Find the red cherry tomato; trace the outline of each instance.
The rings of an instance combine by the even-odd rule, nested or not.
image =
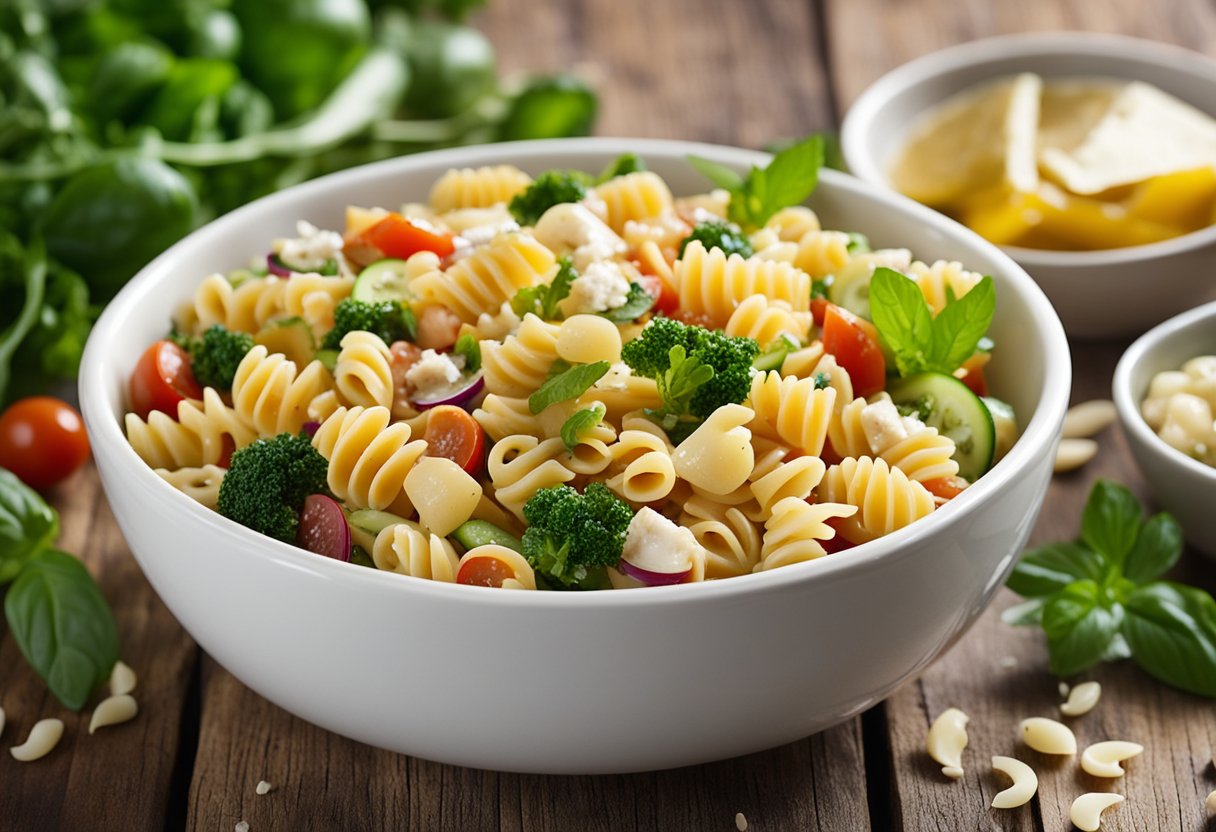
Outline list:
[[[984,369],[990,359],[990,354],[982,352],[976,352],[964,362],[954,374],[960,380],[975,394],[982,397],[988,395],[988,391]]]
[[[85,462],[89,454],[89,445],[82,420],[78,412],[68,404],[56,398],[40,396],[20,400],[12,404],[0,417],[0,466],[8,469],[28,485],[39,491],[45,490],[65,479]]]
[[[822,297],[816,297],[811,299],[810,306],[814,324],[821,327],[823,326],[827,307],[832,305],[827,299]]]
[[[502,560],[493,556],[482,556],[465,560],[460,566],[457,575],[457,583],[493,587],[501,587],[504,580],[516,578],[516,574],[513,568]]]
[[[667,284],[660,276],[641,273],[638,282],[656,301],[651,310],[657,314],[669,316],[679,307],[679,296],[675,289]]]
[[[872,324],[832,304],[828,304],[825,309],[822,339],[825,351],[833,355],[838,363],[849,375],[856,397],[868,397],[884,389],[886,369],[885,359],[879,345],[877,331]]]
[[[178,403],[186,399],[202,399],[203,391],[193,375],[188,355],[177,345],[169,341],[158,341],[147,349],[135,367],[130,380],[130,396],[132,410],[142,418],[146,418],[151,411],[158,410],[175,417]]]
[[[920,483],[936,497],[942,500],[950,500],[962,493],[969,484],[963,479],[956,476],[931,479]]]
[[[381,251],[385,257],[405,259],[420,251],[431,251],[443,258],[454,252],[455,248],[452,235],[414,222],[396,213],[391,213],[363,232],[363,241]]]
[[[485,456],[485,435],[480,425],[468,412],[459,407],[451,405],[440,405],[431,409],[424,435],[428,447],[426,452],[428,456],[447,458],[459,465],[472,476],[476,477],[480,472]]]

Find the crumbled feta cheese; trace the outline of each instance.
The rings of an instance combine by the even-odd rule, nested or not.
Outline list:
[[[882,249],[872,252],[868,258],[872,268],[884,267],[901,272],[906,272],[912,263],[913,257],[911,250],[904,248],[898,249]]]
[[[416,363],[406,371],[405,379],[414,392],[414,397],[423,399],[431,397],[460,380],[465,360],[463,356],[437,352],[432,349],[425,349]]]
[[[675,572],[688,568],[696,557],[704,557],[704,551],[689,528],[675,524],[670,519],[648,507],[643,507],[630,522],[622,552],[622,559],[640,568],[656,571]],[[676,567],[669,569],[651,569],[655,564]]]
[[[862,426],[871,449],[874,453],[879,454],[908,437],[908,433],[898,411],[890,400],[883,400],[866,405],[862,410],[860,416]]]
[[[632,369],[622,361],[611,365],[609,369],[593,386],[601,390],[626,390],[628,386],[628,380],[632,375]]]
[[[513,220],[509,220],[470,227],[461,232],[460,237],[469,242],[472,246],[476,247],[489,244],[494,238],[500,234],[519,230],[519,224]]]
[[[275,240],[273,248],[283,262],[293,268],[302,271],[320,271],[328,260],[341,261],[344,242],[342,235],[334,231],[320,229],[306,221],[302,220],[297,223],[297,238],[288,238]]]
[[[562,308],[566,315],[602,312],[619,307],[627,300],[630,287],[630,283],[619,265],[610,261],[598,261],[590,264],[571,285],[568,297],[563,301]]]
[[[562,203],[547,210],[538,221],[534,232],[537,240],[558,255],[570,255],[575,268],[581,271],[597,261],[610,259],[625,252],[627,246],[622,239],[586,206],[576,203]]]
[[[514,311],[509,301],[502,304],[498,313],[492,316],[484,312],[480,314],[475,325],[476,333],[480,340],[492,340],[501,341],[517,330],[522,320]]]

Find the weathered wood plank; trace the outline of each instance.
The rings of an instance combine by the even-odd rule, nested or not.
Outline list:
[[[134,694],[142,710],[134,721],[87,735],[91,709],[107,692],[96,694],[80,714],[71,713],[54,698],[30,668],[7,631],[0,643],[0,703],[8,717],[0,760],[0,826],[11,829],[66,829],[123,830],[160,828],[165,821],[190,675],[198,649],[155,595],[130,554],[105,501],[95,469],[90,465],[50,495],[51,502],[60,510],[63,533],[58,546],[81,557],[97,579],[117,618],[124,659],[140,677]],[[6,750],[23,741],[34,723],[45,717],[57,717],[66,723],[63,740],[47,757],[32,763],[17,763]]]

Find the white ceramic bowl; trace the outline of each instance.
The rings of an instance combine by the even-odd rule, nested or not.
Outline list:
[[[1117,365],[1113,381],[1113,396],[1124,431],[1138,464],[1148,481],[1157,502],[1179,520],[1189,542],[1212,558],[1216,555],[1216,469],[1191,457],[1163,441],[1141,416],[1140,406],[1155,375],[1162,371],[1179,369],[1189,359],[1202,355],[1216,354],[1216,305],[1215,301],[1175,317],[1147,332],[1130,346]]]
[[[1216,115],[1216,62],[1204,55],[1169,45],[1121,36],[1080,32],[1057,32],[1006,36],[981,40],[936,52],[895,69],[871,85],[850,108],[842,128],[842,150],[850,170],[865,181],[889,189],[888,169],[919,116],[954,94],[993,78],[1029,71],[1048,77],[1083,76],[1138,80],[1150,83],[1210,114]],[[1166,318],[1216,296],[1216,283],[1209,274],[1216,253],[1216,225],[1181,237],[1149,245],[1092,252],[1062,252],[1009,247],[1005,250],[1041,285],[1056,308],[1069,334],[1078,337],[1110,337],[1136,335]]]
[[[585,594],[500,591],[419,580],[326,559],[256,534],[198,505],[160,480],[131,450],[120,426],[127,377],[146,345],[165,334],[170,313],[209,272],[241,264],[304,217],[322,227],[340,227],[346,203],[389,205],[421,198],[448,167],[513,163],[534,174],[550,167],[598,170],[622,151],[636,151],[680,193],[702,192],[707,184],[684,160],[692,152],[742,171],[768,158],[755,152],[682,142],[588,139],[472,147],[401,158],[329,176],[259,200],[200,229],[149,264],[111,303],[92,333],[81,371],[81,401],[96,460],[113,511],[140,565],[160,596],[201,646],[252,689],[304,719],[366,743],[448,763],[504,770],[595,773],[673,767],[748,753],[801,738],[865,710],[921,671],[975,620],[1002,582],[1030,532],[1045,493],[1070,385],[1068,344],[1045,296],[1013,261],[969,231],[925,207],[828,170],[811,202],[829,226],[864,231],[877,246],[909,245],[926,256],[961,260],[995,276],[999,300],[991,381],[1023,418],[1026,430],[1010,454],[975,486],[927,520],[844,554],[765,573],[703,584]]]

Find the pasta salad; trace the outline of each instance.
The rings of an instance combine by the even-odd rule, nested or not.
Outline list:
[[[341,233],[303,223],[250,268],[209,276],[173,316],[171,335],[149,347],[132,374],[125,428],[132,447],[165,480],[207,507],[262,533],[331,557],[419,578],[515,589],[580,590],[639,587],[726,578],[816,559],[876,539],[925,517],[968,487],[1006,451],[1018,433],[1011,408],[988,394],[984,371],[994,346],[986,336],[996,304],[992,280],[953,262],[921,262],[907,249],[873,249],[859,233],[823,229],[815,212],[801,204],[815,186],[823,146],[810,138],[744,177],[705,160],[690,160],[717,188],[681,198],[637,156],[624,155],[599,175],[555,169],[533,177],[510,165],[448,171],[434,184],[427,202],[388,209],[349,207]]]

